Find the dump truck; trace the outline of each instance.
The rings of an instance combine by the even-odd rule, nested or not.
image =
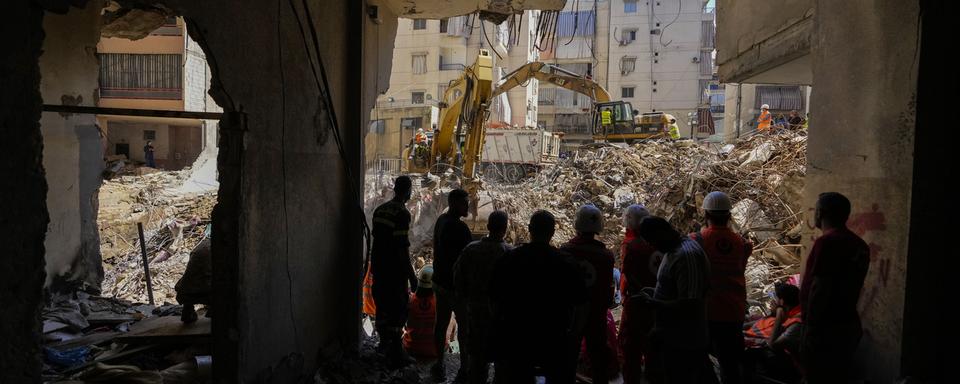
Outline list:
[[[546,165],[555,164],[558,158],[562,134],[550,132],[540,129],[498,129],[486,131],[481,160],[481,169],[485,180],[515,183],[527,177],[535,174]]]

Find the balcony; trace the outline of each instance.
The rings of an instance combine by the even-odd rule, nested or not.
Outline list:
[[[384,109],[397,108],[420,107],[434,107],[439,105],[438,100],[434,99],[427,99],[422,102],[415,102],[411,99],[395,99],[391,100],[389,98],[377,101],[376,108]]]
[[[183,89],[163,89],[141,88],[99,88],[99,97],[102,99],[118,98],[129,99],[145,99],[168,100],[181,100],[183,96]]]
[[[467,67],[463,64],[455,63],[441,63],[439,66],[439,70],[443,71],[445,70],[462,71]]]

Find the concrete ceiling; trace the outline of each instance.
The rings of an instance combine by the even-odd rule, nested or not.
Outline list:
[[[501,20],[512,14],[521,13],[525,10],[562,10],[567,0],[384,0],[387,4],[400,18],[416,18],[437,19],[463,15],[478,12],[489,15],[493,22],[498,19],[497,15],[503,15]]]

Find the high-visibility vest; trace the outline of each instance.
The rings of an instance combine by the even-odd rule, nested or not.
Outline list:
[[[406,326],[404,328],[402,343],[408,353],[414,356],[428,358],[433,358],[437,357],[437,350],[434,338],[434,330],[436,322],[436,298],[434,294],[426,297],[419,297],[412,293],[409,303],[409,315]]]
[[[371,273],[369,263],[368,266],[363,283],[362,292],[362,307],[363,313],[374,318],[376,314],[376,306],[374,301],[372,292],[373,278]]]
[[[602,124],[604,125],[608,125],[612,124],[612,115],[611,111],[607,110],[605,110],[601,112]]]
[[[671,124],[669,130],[670,137],[673,139],[680,139],[680,137],[679,128],[677,124]]]
[[[748,329],[744,331],[745,336],[755,338],[759,338],[768,339],[772,334],[775,326],[776,318],[774,317],[767,317],[757,321]],[[782,326],[782,329],[786,329],[790,326],[801,322],[801,315],[800,306],[796,306],[789,313]]]
[[[773,119],[772,114],[768,111],[762,111],[758,119],[758,131],[765,131],[770,129]]]

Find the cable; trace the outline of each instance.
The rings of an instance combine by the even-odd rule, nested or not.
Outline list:
[[[290,264],[289,246],[290,242],[287,200],[286,156],[285,145],[285,125],[286,119],[285,108],[286,104],[285,95],[285,80],[283,54],[283,46],[281,24],[282,14],[281,9],[282,1],[278,0],[277,5],[277,30],[278,54],[280,81],[280,95],[281,117],[280,121],[281,133],[281,166],[282,190],[282,205],[284,224],[285,243],[284,250],[286,269],[286,273],[288,281],[288,306],[290,319],[294,334],[296,349],[300,350],[297,324],[294,313],[293,286],[292,274]]]
[[[675,23],[679,18],[682,12],[682,6],[683,0],[678,0],[678,11],[676,17],[669,23],[662,28],[660,32],[659,43],[660,41],[661,46],[666,47],[673,41],[672,39],[665,44],[663,42],[663,38],[664,34],[668,27]]]
[[[482,19],[480,23],[481,27],[481,32],[483,35],[491,50],[493,50],[499,60],[503,60],[501,56],[497,51],[494,46],[490,41],[485,31],[485,24],[483,20]]]
[[[292,0],[288,0],[297,22],[306,53],[311,67],[315,82],[323,102],[334,138],[336,146],[340,155],[351,192],[357,200],[357,207],[361,220],[361,231],[367,245],[367,257],[369,257],[372,242],[370,228],[366,221],[366,216],[363,209],[362,198],[354,183],[355,179],[351,170],[348,166],[349,162],[343,146],[338,122],[335,115],[334,104],[329,91],[329,83],[320,53],[319,41],[313,21],[312,14],[307,0],[301,0],[307,18],[316,60],[316,64],[319,68],[319,76],[310,55],[310,50],[307,44],[307,39],[300,16]],[[365,264],[361,269],[361,281],[365,272]]]

